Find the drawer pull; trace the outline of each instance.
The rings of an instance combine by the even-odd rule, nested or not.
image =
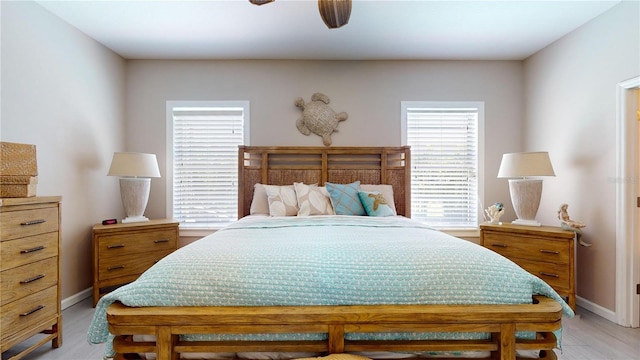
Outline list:
[[[28,316],[36,312],[45,308],[45,305],[38,305],[37,307],[24,313],[21,313],[20,316],[23,317]]]
[[[125,265],[118,265],[116,266],[112,266],[107,268],[107,270],[112,271],[112,270],[116,270],[125,268]]]
[[[159,243],[168,243],[169,241],[169,239],[161,239],[157,240],[154,240],[154,243],[158,244]]]
[[[38,246],[33,248],[22,250],[19,252],[22,254],[26,254],[42,250],[46,249],[45,248],[45,246]]]
[[[114,245],[108,245],[107,248],[108,249],[122,248],[126,246],[123,244],[116,244]]]
[[[491,246],[496,247],[507,248],[507,245],[499,243],[494,243],[492,244],[491,245]]]
[[[26,226],[40,224],[44,223],[47,221],[44,219],[38,219],[36,220],[32,220],[24,222],[23,222],[19,225]]]
[[[559,275],[551,273],[543,272],[539,272],[540,275],[551,277],[558,278],[559,276]]]
[[[41,274],[27,279],[25,280],[20,281],[20,284],[27,284],[37,280],[41,279],[45,277],[45,274]]]
[[[550,250],[540,249],[539,252],[547,254],[552,254],[557,255],[560,253],[557,251]]]

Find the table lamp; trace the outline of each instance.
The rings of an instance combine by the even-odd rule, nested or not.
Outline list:
[[[160,177],[156,154],[151,154],[131,152],[115,152],[113,157],[109,171],[107,176],[120,176],[120,188],[122,201],[126,214],[126,218],[121,223],[141,222],[150,220],[143,215],[147,205],[150,189],[151,177]]]
[[[519,153],[508,153],[503,155],[497,178],[509,178],[509,186],[511,199],[517,218],[512,224],[534,226],[541,226],[541,224],[535,220],[539,206],[542,192],[542,179],[531,179],[528,177],[551,176],[555,176],[549,156],[547,152],[523,152]]]

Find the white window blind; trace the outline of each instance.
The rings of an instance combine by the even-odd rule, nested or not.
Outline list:
[[[406,134],[406,144],[411,146],[411,174],[412,218],[421,221],[438,228],[475,228],[478,224],[478,211],[479,207],[478,184],[479,153],[478,138],[479,120],[482,107],[474,106],[458,107],[449,103],[444,106],[426,103],[403,104],[403,130]]]
[[[245,122],[248,118],[248,102],[208,102],[189,106],[169,105],[172,125],[171,158],[172,173],[171,200],[172,218],[179,220],[182,228],[201,229],[220,228],[237,219],[238,183],[238,146],[243,144],[245,139]]]

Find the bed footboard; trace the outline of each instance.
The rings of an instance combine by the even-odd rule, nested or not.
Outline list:
[[[560,304],[544,296],[534,296],[534,304],[518,305],[396,305],[232,307],[127,307],[118,302],[113,304],[106,310],[110,332],[117,337],[114,341],[115,359],[125,359],[125,354],[138,353],[156,353],[159,360],[178,360],[181,353],[196,352],[242,352],[253,351],[341,353],[363,351],[482,351],[491,353],[489,359],[516,360],[516,350],[540,350],[538,359],[557,359],[554,352],[557,342],[553,332],[561,327],[562,312]],[[345,340],[345,333],[375,333],[379,332],[479,332],[492,334],[489,340]],[[320,341],[180,341],[180,335],[193,334],[212,334],[216,333],[233,334],[295,333],[327,333],[327,339]],[[537,338],[529,340],[516,339],[516,331],[534,332]],[[131,335],[155,335],[157,341],[145,342],[136,342]]]

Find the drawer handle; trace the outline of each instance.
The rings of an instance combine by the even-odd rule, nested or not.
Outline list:
[[[491,246],[496,247],[507,248],[507,245],[499,243],[494,243],[492,244],[491,245]]]
[[[169,239],[161,239],[157,240],[154,240],[154,243],[158,244],[159,243],[168,243],[169,241]]]
[[[47,221],[44,219],[38,219],[36,220],[32,220],[24,222],[23,222],[19,225],[26,226],[40,224],[44,223]]]
[[[551,273],[543,272],[539,272],[540,275],[551,277],[558,278],[559,276],[559,275]]]
[[[38,305],[37,307],[24,313],[21,313],[20,316],[23,317],[28,316],[36,312],[45,308],[45,305]]]
[[[107,248],[109,249],[122,248],[126,246],[123,244],[117,244],[113,245],[108,245]]]
[[[550,250],[540,249],[539,252],[547,254],[552,254],[557,255],[560,253],[557,251]]]
[[[45,277],[45,274],[41,274],[27,279],[25,280],[20,281],[20,284],[27,284],[37,280],[41,279]]]
[[[116,266],[112,266],[107,268],[107,270],[112,271],[112,270],[116,270],[125,268],[125,265],[118,265]]]
[[[45,248],[45,246],[38,246],[33,248],[22,250],[20,252],[21,254],[25,254],[34,252],[42,250],[46,249]]]

